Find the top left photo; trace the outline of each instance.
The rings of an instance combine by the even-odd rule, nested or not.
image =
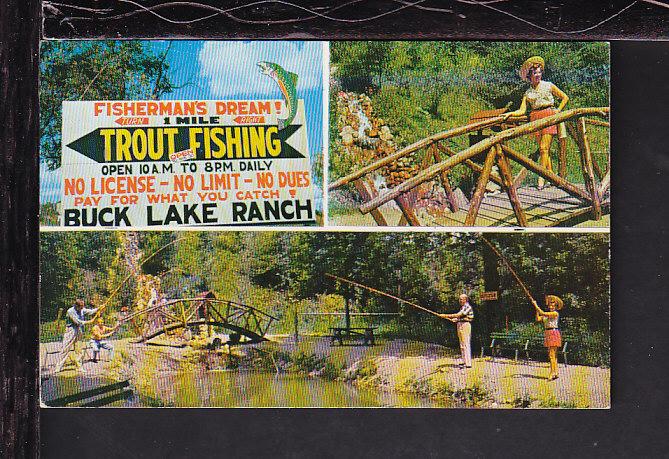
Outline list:
[[[323,226],[323,178],[324,42],[119,41],[44,41],[40,48],[40,226],[95,229],[114,228],[176,229],[180,227],[284,225]]]

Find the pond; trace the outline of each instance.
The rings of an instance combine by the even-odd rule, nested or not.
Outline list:
[[[301,374],[287,373],[271,373],[244,371],[213,371],[205,373],[182,373],[164,376],[155,380],[156,391],[162,401],[170,406],[185,407],[207,406],[212,407],[447,407],[446,402],[435,401],[412,394],[400,393],[369,388],[363,388],[341,381],[332,381],[320,378],[312,378]]]
[[[130,400],[115,402],[112,406],[132,406],[137,407],[161,404],[165,406],[184,407],[246,407],[250,408],[287,407],[449,407],[448,401],[427,399],[414,394],[380,390],[374,388],[358,387],[344,381],[333,381],[320,378],[312,378],[302,374],[288,373],[271,373],[247,371],[212,371],[202,372],[165,373],[153,379],[153,388],[156,396],[148,397],[141,393],[137,394]],[[42,380],[42,400],[46,401],[115,382],[93,377],[79,376],[55,376]]]

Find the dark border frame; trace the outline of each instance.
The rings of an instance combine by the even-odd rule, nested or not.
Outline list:
[[[37,84],[40,0],[1,0],[0,5],[0,457],[33,457],[37,455],[39,444],[37,350],[39,241],[38,230],[38,140],[39,136]]]
[[[665,387],[668,337],[666,327],[667,278],[669,271],[665,258],[669,213],[665,197],[669,164],[669,130],[666,125],[669,102],[669,43],[612,43],[612,116],[619,129],[613,129],[612,148],[622,153],[613,158],[615,188],[612,235],[613,361],[613,409],[592,411],[328,410],[42,410],[42,453],[49,458],[74,453],[104,457],[189,457],[227,454],[265,456],[368,455],[373,457],[450,456],[498,456],[507,451],[517,456],[660,456],[665,454],[669,441],[666,434],[668,392]],[[3,0],[0,4],[0,89],[2,122],[0,126],[0,245],[0,456],[36,457],[39,450],[37,382],[38,250],[38,119],[37,86],[39,23],[38,0]],[[546,445],[556,445],[546,452]]]
[[[411,39],[497,39],[534,40],[538,39],[567,40],[640,39],[669,37],[669,3],[655,0],[610,0],[604,1],[560,0],[257,0],[244,2],[232,0],[196,0],[185,2],[173,0],[153,0],[149,2],[132,0],[45,0],[44,35],[49,38],[159,38],[168,37],[222,39]]]

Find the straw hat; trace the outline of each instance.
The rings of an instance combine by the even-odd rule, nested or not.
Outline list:
[[[546,295],[546,301],[547,305],[550,300],[554,300],[556,303],[556,308],[557,310],[561,310],[564,306],[562,299],[557,296],[553,295]]]
[[[529,70],[533,67],[538,64],[543,71],[545,67],[545,63],[543,58],[539,56],[532,56],[525,61],[522,65],[519,70],[519,75],[523,80],[528,81],[527,74]]]

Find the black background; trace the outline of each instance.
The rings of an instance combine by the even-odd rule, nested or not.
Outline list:
[[[667,347],[669,339],[666,248],[668,215],[669,131],[669,42],[612,42],[612,182],[612,410],[567,410],[501,411],[418,409],[258,409],[254,410],[212,409],[51,409],[39,411],[41,438],[37,441],[37,373],[38,256],[37,65],[36,45],[39,32],[36,0],[2,0],[0,8],[0,235],[0,455],[34,456],[39,449],[44,457],[201,457],[234,456],[283,457],[419,457],[532,457],[667,457],[668,395]],[[645,37],[663,30],[649,26]]]
[[[439,39],[454,37],[461,39],[581,39],[633,38],[649,39],[669,36],[669,9],[645,0],[447,0],[232,0],[198,0],[180,5],[172,0],[85,0],[60,0],[51,2],[45,13],[44,34],[49,38],[151,37],[230,38],[259,39],[263,38],[378,39],[422,38]],[[227,14],[218,14],[222,9]]]

